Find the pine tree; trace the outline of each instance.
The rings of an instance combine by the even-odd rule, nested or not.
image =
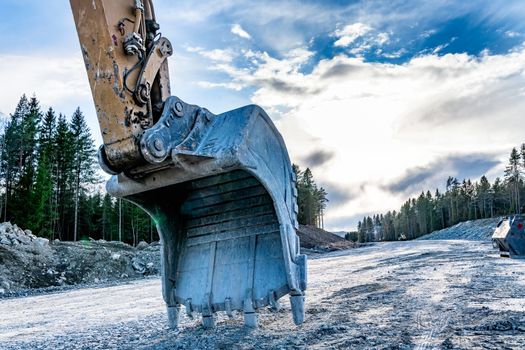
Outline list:
[[[458,222],[459,215],[458,210],[458,195],[459,181],[454,177],[448,177],[446,185],[446,193],[449,200],[449,226],[451,226]]]
[[[55,217],[55,213],[53,203],[53,182],[51,179],[51,165],[49,161],[47,152],[42,152],[38,165],[34,190],[32,193],[32,201],[35,206],[34,210],[28,223],[29,228],[33,231],[38,233],[43,236],[53,239],[54,237],[54,229],[53,224]]]
[[[55,233],[58,216],[56,198],[56,184],[57,186],[56,171],[58,166],[55,148],[56,114],[50,107],[44,116],[40,127],[38,147],[38,159],[37,176],[35,186],[35,200],[38,204],[38,209],[35,213],[36,218],[35,223],[37,230],[41,230],[43,234],[53,239]]]
[[[32,196],[35,174],[37,151],[38,133],[38,129],[42,116],[40,109],[39,102],[34,95],[28,102],[28,111],[22,116],[18,133],[20,141],[19,160],[20,177],[15,185],[13,193],[12,208],[14,222],[18,223],[23,225],[31,221],[31,216],[36,209]]]
[[[365,242],[366,232],[366,218],[364,218],[363,221],[359,221],[358,224],[358,241],[359,243],[363,243]]]
[[[513,148],[510,155],[509,159],[509,163],[505,170],[505,179],[509,187],[511,208],[511,211],[515,213],[520,213],[521,209],[520,196],[520,184],[522,171],[521,168],[521,156],[518,152],[516,148]]]
[[[101,230],[102,239],[107,240],[112,240],[113,235],[112,228],[113,205],[113,201],[110,195],[106,193],[103,199],[102,204]]]
[[[11,199],[13,192],[13,188],[20,178],[21,166],[21,156],[20,152],[22,148],[22,139],[20,133],[23,118],[29,111],[29,102],[24,94],[20,99],[14,113],[10,115],[10,119],[5,129],[2,139],[2,152],[0,174],[4,184],[3,213],[2,217],[4,221],[12,220],[11,209]]]
[[[328,200],[327,196],[328,196],[327,192],[326,191],[323,187],[320,188],[315,190],[315,200],[317,213],[316,216],[317,216],[316,225],[317,227],[324,228],[324,214]]]
[[[73,240],[76,241],[78,237],[78,217],[81,191],[82,191],[84,185],[91,184],[96,181],[95,172],[95,150],[94,143],[91,137],[90,131],[86,123],[83,115],[78,107],[72,117],[70,128],[72,136],[74,155],[73,170],[74,180],[73,184],[75,209],[74,210],[74,219]]]
[[[296,183],[298,194],[297,202],[299,210],[298,215],[298,220],[300,224],[321,227],[324,225],[323,221],[324,213],[328,201],[327,196],[327,191],[323,188],[318,188],[311,171],[308,167],[303,173],[297,165],[293,165],[293,171],[295,172],[297,179]]]
[[[58,219],[56,223],[56,230],[60,239],[68,239],[69,235],[70,211],[72,207],[73,199],[71,182],[74,178],[73,173],[73,169],[75,157],[72,132],[69,130],[69,126],[64,115],[60,114],[57,123],[56,131],[53,144],[53,151],[55,162],[54,176],[56,181],[55,188],[54,201],[58,214]]]
[[[480,182],[477,188],[477,192],[480,210],[483,218],[493,217],[494,213],[493,212],[493,202],[491,186],[486,176],[484,175],[480,178]]]
[[[315,221],[316,214],[315,205],[315,190],[313,176],[310,169],[306,168],[301,179],[299,183],[303,186],[304,190],[303,206],[304,216],[304,222],[308,225],[314,225]]]
[[[366,219],[366,225],[367,229],[366,234],[366,242],[370,242],[374,241],[375,232],[374,229],[374,222],[373,220],[369,215]]]
[[[525,168],[525,143],[522,143],[521,146],[520,150],[522,162],[522,168]]]

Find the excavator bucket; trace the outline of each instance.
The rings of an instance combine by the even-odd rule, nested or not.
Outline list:
[[[520,258],[525,258],[525,215],[517,215],[505,218],[499,222],[492,237],[493,242],[500,251],[500,255],[503,257]]]
[[[169,41],[159,35],[151,0],[70,0],[100,125],[104,144],[99,151],[99,161],[103,169],[113,175],[106,185],[108,193],[134,203],[145,210],[155,221],[162,243],[162,287],[171,327],[177,327],[182,306],[190,317],[200,312],[205,328],[214,326],[214,313],[222,310],[231,316],[235,310],[243,312],[246,326],[257,326],[257,309],[268,306],[275,310],[279,308],[279,298],[289,294],[294,323],[302,324],[304,316],[304,292],[306,288],[306,255],[301,255],[298,236],[296,180],[283,139],[268,116],[260,107],[253,105],[216,115],[204,108],[188,104],[169,94],[167,59],[173,50]]]
[[[189,315],[198,312],[202,314],[204,327],[213,327],[215,311],[224,311],[230,315],[235,309],[243,312],[247,326],[256,326],[256,309],[266,306],[278,309],[278,299],[290,293],[293,317],[296,324],[302,323],[304,314],[304,291],[306,287],[306,257],[299,254],[299,241],[295,231],[297,227],[297,213],[295,176],[282,138],[265,112],[258,106],[249,106],[215,116],[205,109],[186,104],[174,96],[166,101],[165,113],[154,127],[146,131],[142,139],[145,154],[169,155],[168,167],[149,174],[138,180],[120,174],[111,178],[107,185],[108,191],[115,196],[125,198],[143,208],[155,221],[163,243],[163,295],[168,307],[168,314],[172,325],[177,326],[181,304]]]

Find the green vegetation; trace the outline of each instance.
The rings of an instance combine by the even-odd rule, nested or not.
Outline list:
[[[364,217],[358,224],[357,235],[348,235],[347,239],[356,239],[360,242],[387,240],[413,239],[431,232],[449,227],[463,221],[501,216],[525,212],[525,204],[522,199],[525,193],[525,186],[523,176],[525,169],[525,144],[522,144],[520,150],[513,148],[503,178],[497,177],[491,185],[486,176],[482,176],[479,181],[473,183],[470,179],[466,179],[461,182],[452,176],[447,179],[445,194],[436,189],[433,195],[430,191],[423,192],[416,198],[409,198],[398,211],[390,211],[385,214]]]
[[[323,187],[318,188],[318,187],[314,180],[311,170],[308,168],[303,172],[298,166],[294,164],[293,169],[297,177],[297,186],[298,196],[297,201],[299,211],[298,212],[298,220],[300,224],[313,226],[321,228],[324,226],[323,220],[324,212],[326,208],[326,203],[328,202],[327,193]]]
[[[147,214],[129,202],[117,200],[102,192],[102,180],[98,175],[95,146],[83,114],[78,108],[69,120],[62,114],[58,114],[51,108],[43,114],[36,96],[28,99],[24,94],[0,134],[0,184],[4,189],[0,196],[0,220],[10,221],[37,234],[51,239],[74,240],[90,237],[95,239],[120,240],[135,244],[142,240],[150,241],[158,239],[155,228]]]

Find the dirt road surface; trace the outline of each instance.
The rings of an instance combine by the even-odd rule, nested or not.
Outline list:
[[[309,262],[309,283],[305,324],[299,327],[293,325],[287,299],[283,299],[283,309],[276,313],[260,309],[260,329],[252,330],[243,328],[240,314],[231,320],[219,314],[216,330],[203,330],[198,319],[191,320],[184,316],[178,331],[169,331],[158,279],[151,278],[118,286],[77,289],[59,293],[0,300],[0,348],[5,349],[246,349],[270,348],[275,349],[515,349],[525,349],[525,261],[500,258],[489,242],[457,241],[412,241],[379,244],[358,249],[333,253]]]

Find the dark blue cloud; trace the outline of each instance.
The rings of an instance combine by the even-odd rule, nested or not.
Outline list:
[[[357,198],[363,194],[365,190],[364,184],[357,186],[348,187],[335,183],[326,181],[319,185],[324,188],[327,193],[327,197],[329,201],[327,206],[331,209],[333,209],[348,203],[350,201]]]
[[[451,155],[448,157],[439,159],[426,166],[415,167],[407,170],[403,176],[392,182],[382,187],[393,194],[400,194],[411,195],[417,192],[431,190],[442,186],[448,176],[452,176],[456,177],[460,180],[469,178],[474,181],[478,179],[500,163],[500,162],[494,154],[469,154],[465,155]]]
[[[314,167],[323,166],[335,156],[334,152],[323,149],[319,149],[314,151],[302,159],[302,162],[308,167]]]

